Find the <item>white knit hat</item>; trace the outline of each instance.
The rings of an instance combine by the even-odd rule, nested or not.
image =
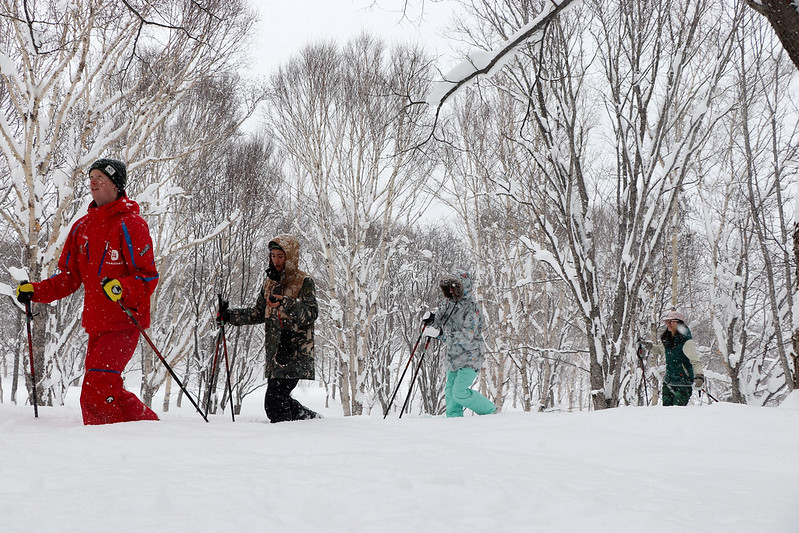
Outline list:
[[[663,320],[664,322],[672,320],[676,320],[685,323],[685,317],[682,313],[675,311],[671,311],[665,316]]]

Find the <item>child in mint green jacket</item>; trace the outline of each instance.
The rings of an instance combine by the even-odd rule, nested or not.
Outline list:
[[[456,276],[443,278],[440,282],[440,287],[447,301],[434,315],[429,315],[425,320],[425,335],[443,340],[447,350],[447,380],[445,388],[446,410],[446,417],[462,417],[466,407],[479,415],[491,414],[496,411],[495,405],[481,394],[470,388],[482,366],[483,361],[484,339],[482,333],[482,316],[477,303],[472,296],[472,284],[470,276],[467,272],[459,272]]]

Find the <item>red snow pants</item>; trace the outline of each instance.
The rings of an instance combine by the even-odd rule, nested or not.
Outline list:
[[[121,373],[133,355],[138,342],[139,332],[136,328],[111,332],[91,333],[89,337],[84,377],[80,400],[84,425],[94,425],[143,420],[158,420],[157,415],[145,405],[132,393],[124,389]]]

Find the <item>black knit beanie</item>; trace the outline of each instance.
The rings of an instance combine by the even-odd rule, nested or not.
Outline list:
[[[97,169],[104,173],[116,186],[120,193],[124,192],[127,182],[127,177],[126,166],[123,162],[114,159],[102,158],[94,162],[90,167],[89,172],[92,170]]]

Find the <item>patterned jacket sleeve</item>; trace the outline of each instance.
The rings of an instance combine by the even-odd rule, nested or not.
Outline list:
[[[228,322],[229,323],[236,326],[258,324],[263,323],[265,320],[266,300],[263,295],[263,290],[259,289],[257,296],[256,303],[254,307],[234,309],[229,310],[230,314]]]
[[[318,306],[315,294],[315,284],[312,278],[309,276],[304,279],[297,298],[284,297],[284,302],[280,309],[281,313],[289,319],[295,328],[301,330],[308,329],[318,317]]]
[[[453,309],[449,302],[445,303],[437,309],[434,315],[434,320],[431,326],[435,331],[438,331],[438,335],[433,338],[443,341],[446,340],[445,326],[451,317]]]

